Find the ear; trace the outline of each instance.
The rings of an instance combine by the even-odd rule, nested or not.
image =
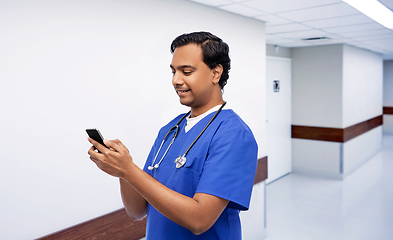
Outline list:
[[[213,84],[217,84],[219,81],[223,72],[223,68],[221,64],[218,65],[214,68],[212,69],[213,79]]]

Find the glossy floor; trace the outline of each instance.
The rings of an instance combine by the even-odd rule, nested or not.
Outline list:
[[[266,190],[267,202],[267,233],[266,240],[366,240],[378,240],[393,239],[393,135],[385,135],[383,141],[383,150],[363,166],[343,181],[326,179],[292,173],[268,185]]]

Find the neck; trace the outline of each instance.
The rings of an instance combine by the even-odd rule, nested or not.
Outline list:
[[[208,111],[214,107],[218,105],[222,105],[224,102],[222,98],[218,101],[213,101],[208,104],[207,104],[202,107],[193,107],[191,108],[191,112],[190,117],[196,117],[202,114],[203,114]]]

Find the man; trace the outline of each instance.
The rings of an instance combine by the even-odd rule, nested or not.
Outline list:
[[[230,109],[222,109],[225,104],[222,95],[222,89],[226,84],[230,67],[229,48],[221,39],[206,31],[180,35],[172,42],[171,49],[173,56],[170,67],[173,74],[172,83],[182,105],[190,107],[190,114],[181,114],[161,129],[149,155],[143,171],[135,165],[126,147],[119,140],[103,141],[108,149],[89,138],[93,145],[89,150],[90,157],[100,169],[115,177],[119,177],[123,204],[130,217],[135,220],[142,219],[147,215],[146,239],[217,239],[230,240],[241,239],[241,231],[239,211],[248,209],[257,163],[257,145],[252,133],[246,124]],[[94,151],[96,147],[100,152]]]

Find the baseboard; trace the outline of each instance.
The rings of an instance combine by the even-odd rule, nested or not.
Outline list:
[[[324,171],[312,169],[297,167],[293,166],[292,169],[292,173],[295,173],[307,176],[315,177],[319,178],[323,178],[335,180],[342,180],[344,179],[344,175],[340,173],[336,173]]]

